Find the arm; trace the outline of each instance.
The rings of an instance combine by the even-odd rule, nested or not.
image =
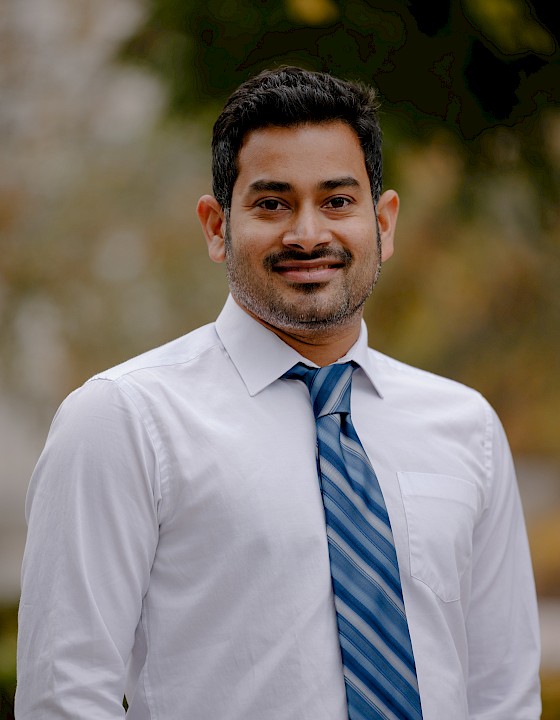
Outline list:
[[[536,600],[533,577],[524,521],[509,447],[502,427],[494,412],[487,406],[487,454],[488,488],[486,506],[474,536],[472,588],[471,601],[467,618],[467,635],[469,647],[469,719],[474,720],[537,720],[541,713],[539,679],[540,641]]]
[[[81,719],[112,720],[125,717],[122,705],[126,669],[158,539],[158,507],[159,493],[157,461],[151,440],[132,402],[112,381],[93,380],[71,395],[62,405],[53,422],[47,443],[31,480],[26,506],[28,534],[23,566],[18,647],[18,684],[15,704],[18,720],[42,720]]]

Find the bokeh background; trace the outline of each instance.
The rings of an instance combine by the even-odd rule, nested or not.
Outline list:
[[[212,123],[231,89],[262,68],[291,63],[373,83],[380,92],[385,143],[385,186],[398,189],[402,201],[395,257],[387,265],[366,313],[372,343],[384,353],[474,386],[486,395],[504,421],[516,462],[532,548],[543,632],[543,720],[560,719],[560,77],[559,22],[554,3],[534,0],[243,0],[0,0],[0,720],[12,718],[19,572],[25,537],[24,502],[28,480],[46,437],[51,418],[64,396],[94,373],[214,319],[227,295],[223,268],[209,262],[194,210],[198,196],[210,191],[209,146]]]

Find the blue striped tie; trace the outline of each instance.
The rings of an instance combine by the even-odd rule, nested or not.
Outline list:
[[[378,480],[351,421],[350,412],[351,379],[355,366],[349,362],[313,369],[299,363],[283,377],[303,380],[308,387],[316,420],[318,451],[318,469],[325,512],[331,572],[350,720],[421,720],[422,716],[414,659],[404,606],[397,558],[389,518]]]

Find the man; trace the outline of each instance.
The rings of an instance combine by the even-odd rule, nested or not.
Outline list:
[[[109,719],[123,717],[122,698],[126,692],[131,720],[360,720],[364,718],[535,720],[540,715],[536,603],[525,532],[510,453],[500,423],[486,402],[471,389],[404,365],[369,349],[361,313],[384,261],[392,255],[399,200],[394,190],[381,191],[380,135],[374,91],[324,75],[287,67],[252,78],[234,93],[215,124],[213,144],[214,196],[202,196],[197,210],[213,261],[226,263],[231,294],[217,322],[97,376],[73,393],[59,409],[30,486],[27,507],[29,533],[24,563],[19,646],[18,720]]]

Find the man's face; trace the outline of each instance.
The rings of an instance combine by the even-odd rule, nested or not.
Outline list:
[[[381,267],[382,251],[376,216],[362,150],[355,132],[345,123],[338,121],[294,127],[270,127],[251,132],[242,146],[238,158],[239,173],[233,189],[231,211],[225,234],[225,252],[230,290],[237,302],[261,322],[284,331],[323,330],[359,321],[365,301],[371,292]]]

